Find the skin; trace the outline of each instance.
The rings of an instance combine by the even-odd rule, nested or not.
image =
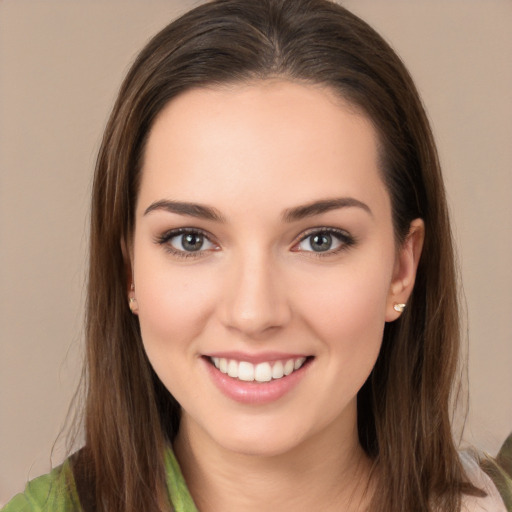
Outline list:
[[[389,197],[377,166],[377,135],[370,121],[324,87],[277,80],[188,91],[167,104],[152,127],[144,157],[133,241],[130,251],[134,289],[130,291],[133,312],[139,316],[144,347],[158,376],[183,407],[182,425],[174,447],[195,501],[201,510],[262,510],[270,501],[278,510],[361,510],[370,466],[357,440],[356,395],[371,371],[379,352],[385,322],[396,320],[400,314],[392,308],[395,303],[406,303],[412,289],[423,238],[422,220],[413,221],[410,234],[402,247],[395,247]],[[265,404],[242,404],[224,395],[212,382],[204,355],[219,351],[234,351],[254,355],[273,351],[311,356],[298,385],[279,399]],[[291,220],[284,217],[293,208],[335,198],[350,198],[359,202]],[[208,235],[201,249],[184,258],[180,235],[170,238],[169,230],[191,227]],[[217,218],[203,218],[162,208],[162,201],[175,201],[205,205],[216,210]],[[333,234],[333,248],[321,253],[313,251],[311,230],[317,228],[342,230],[342,239]]]

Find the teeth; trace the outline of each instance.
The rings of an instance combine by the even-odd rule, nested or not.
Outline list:
[[[297,359],[294,362],[294,370],[296,370],[300,368],[304,363],[306,359],[307,358],[303,358],[305,357]]]
[[[274,379],[278,379],[283,377],[284,375],[284,369],[283,365],[281,361],[278,361],[273,365],[272,370],[272,378]]]
[[[239,376],[239,370],[237,362],[233,360],[230,360],[227,365],[227,373],[230,377],[234,377],[235,378]]]
[[[242,361],[237,365],[239,366],[238,371],[238,378],[243,381],[253,381],[254,379],[254,372],[255,368],[253,364],[252,364],[248,362]]]
[[[287,361],[286,362],[284,366],[284,375],[287,376],[293,372],[294,368],[294,361],[295,360],[291,359]]]
[[[272,378],[272,372],[271,367],[269,363],[265,362],[266,363],[261,363],[256,366],[255,369],[255,380],[259,382],[267,382],[271,380]]]
[[[285,361],[265,362],[255,365],[249,362],[243,361],[231,360],[224,358],[213,357],[211,360],[217,369],[233,378],[237,378],[240,380],[249,382],[253,381],[262,382],[267,382],[287,376],[302,367],[307,358],[303,357],[294,359],[289,359]]]

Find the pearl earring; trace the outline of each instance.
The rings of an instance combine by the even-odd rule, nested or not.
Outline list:
[[[402,303],[395,303],[393,307],[396,312],[402,313],[406,307],[406,304]]]
[[[129,306],[131,311],[132,311],[133,313],[137,306],[137,302],[135,298],[133,297],[129,297]]]
[[[132,312],[132,313],[136,313],[137,307],[137,302],[134,296],[130,296],[129,299],[129,307]],[[133,282],[130,287],[131,293],[134,293],[135,288]]]

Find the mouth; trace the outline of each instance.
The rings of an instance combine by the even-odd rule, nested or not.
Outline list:
[[[226,397],[242,404],[254,406],[269,404],[277,401],[293,392],[304,378],[315,357],[302,354],[280,354],[272,353],[252,355],[233,352],[204,355],[202,357],[211,380],[217,388]]]
[[[270,361],[264,361],[254,364],[248,361],[218,357],[205,356],[208,362],[216,368],[222,373],[234,379],[245,382],[251,382],[266,383],[279,380],[290,375],[304,367],[314,357],[293,357]]]

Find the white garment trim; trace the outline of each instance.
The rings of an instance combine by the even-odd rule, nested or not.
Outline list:
[[[490,478],[480,467],[474,454],[464,451],[460,453],[460,458],[469,478],[474,485],[487,493],[485,498],[463,495],[461,512],[507,512],[503,501],[496,487]]]

